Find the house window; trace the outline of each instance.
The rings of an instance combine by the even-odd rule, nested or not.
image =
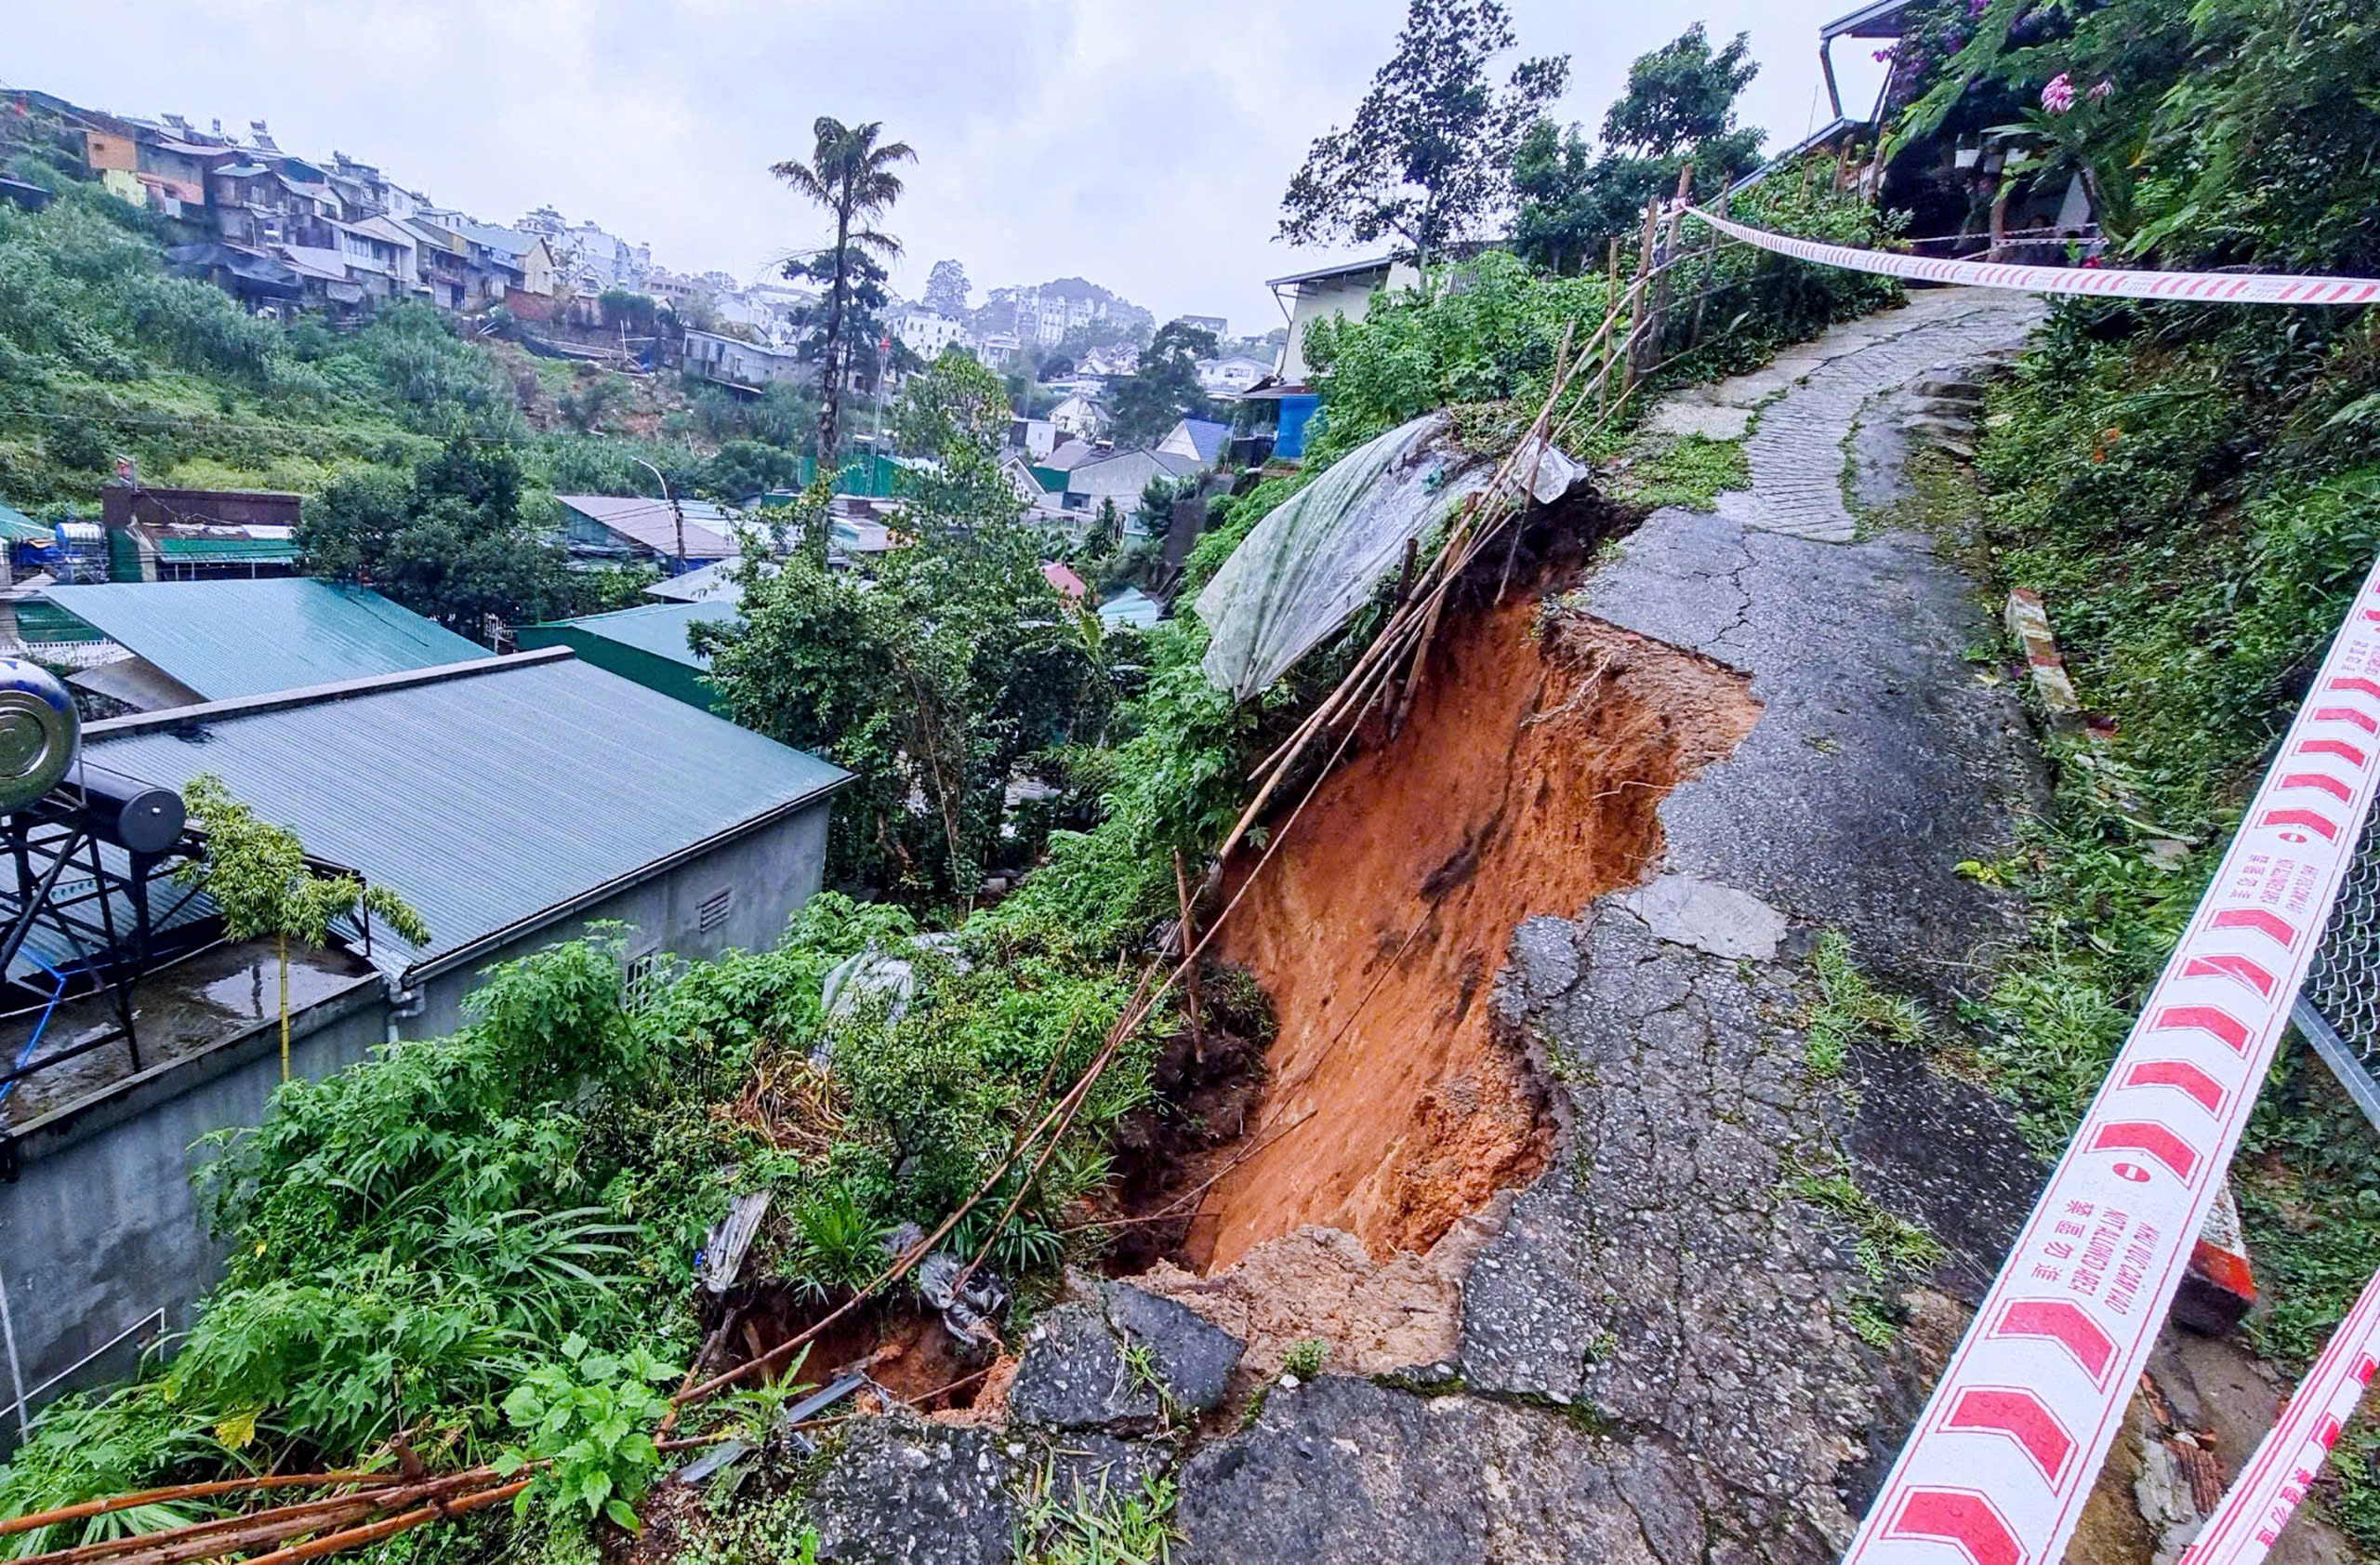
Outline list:
[[[699,933],[709,934],[723,926],[732,912],[734,893],[732,886],[719,890],[702,901],[697,908],[697,927]]]
[[[645,1011],[655,1001],[669,979],[661,952],[655,947],[629,958],[626,961],[622,994],[622,1010],[632,1014]]]

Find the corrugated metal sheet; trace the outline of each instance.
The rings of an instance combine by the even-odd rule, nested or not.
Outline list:
[[[261,538],[191,538],[162,537],[155,540],[159,555],[171,559],[273,563],[287,563],[298,558],[294,540]]]
[[[736,517],[708,501],[681,500],[675,510],[664,500],[629,497],[555,496],[559,503],[616,536],[668,556],[676,554],[679,514],[683,513],[685,549],[689,558],[713,560],[733,556],[736,550],[730,537]]]
[[[375,962],[392,972],[439,958],[769,813],[823,794],[847,776],[839,768],[575,659],[508,662],[487,671],[211,720],[198,727],[125,732],[101,723],[86,730],[93,761],[154,783],[178,788],[209,772],[264,817],[294,829],[312,854],[349,866],[402,895],[430,925],[431,943],[416,950],[376,927]]]
[[[736,601],[709,599],[692,602],[645,604],[604,614],[557,621],[531,629],[542,630],[566,628],[630,646],[694,669],[707,670],[708,658],[695,655],[690,644],[687,631],[692,624],[733,621],[740,613]],[[531,641],[524,630],[522,645],[549,644]]]
[[[492,657],[486,649],[370,591],[306,578],[60,586],[45,590],[45,596],[212,701]]]

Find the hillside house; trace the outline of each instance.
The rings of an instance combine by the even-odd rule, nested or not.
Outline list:
[[[1281,383],[1302,387],[1309,377],[1302,348],[1305,328],[1314,320],[1336,316],[1354,321],[1363,320],[1372,295],[1381,288],[1418,286],[1421,273],[1408,262],[1383,257],[1376,259],[1330,266],[1266,280],[1288,321],[1289,337],[1273,374]]]
[[[1183,418],[1152,448],[1158,454],[1191,461],[1200,472],[1210,469],[1219,461],[1230,437],[1230,426],[1212,420]]]
[[[1063,505],[1065,511],[1096,515],[1104,500],[1112,500],[1129,526],[1146,485],[1155,478],[1173,482],[1196,476],[1202,469],[1196,460],[1145,449],[1113,453],[1088,460],[1066,472]]]
[[[1049,420],[1058,434],[1087,441],[1099,439],[1106,431],[1110,421],[1105,411],[1088,396],[1078,391],[1065,397],[1050,412]]]
[[[1274,372],[1274,365],[1242,355],[1233,355],[1215,359],[1199,361],[1196,367],[1199,387],[1210,397],[1236,398]]]
[[[731,558],[738,552],[732,537],[737,513],[704,500],[681,500],[676,503],[639,497],[555,496],[564,510],[564,544],[572,558],[578,560],[647,564],[669,570],[679,564],[682,519],[682,546],[684,561],[707,563]]]
[[[682,367],[686,373],[736,389],[755,391],[775,382],[811,379],[818,374],[815,366],[805,362],[798,351],[750,341],[718,332],[691,329],[685,331]]]

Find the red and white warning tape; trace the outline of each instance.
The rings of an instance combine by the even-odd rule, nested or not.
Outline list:
[[[1846,1565],[2050,1565],[2061,1559],[2245,1125],[2380,783],[2380,565],[2374,565],[2217,871],[2111,1069],[1844,1558]]]
[[[2380,302],[2380,279],[2306,275],[2212,273],[2017,265],[1923,258],[1793,238],[1744,225],[1689,206],[1685,210],[1729,236],[1758,247],[1815,263],[1918,281],[2003,288],[2037,293],[2224,303],[2351,306]]]
[[[2375,1275],[2256,1451],[2181,1559],[2181,1565],[2259,1565],[2322,1466],[2380,1364],[2380,1275]]]

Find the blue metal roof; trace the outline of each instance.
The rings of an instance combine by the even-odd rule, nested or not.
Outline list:
[[[536,654],[345,687],[89,724],[84,735],[96,763],[175,789],[208,772],[264,818],[294,829],[311,854],[352,868],[400,894],[430,924],[430,944],[417,949],[376,927],[373,961],[390,973],[436,962],[500,932],[523,934],[563,916],[601,889],[623,887],[698,844],[822,796],[848,779],[841,769],[573,657]]]
[[[229,699],[492,657],[486,649],[370,591],[305,577],[50,587],[44,595],[208,700]]]
[[[553,622],[538,629],[569,627],[658,656],[697,670],[708,670],[709,659],[692,651],[688,630],[693,624],[732,621],[739,616],[738,601],[714,598],[689,602],[668,602],[642,604],[621,610]]]

